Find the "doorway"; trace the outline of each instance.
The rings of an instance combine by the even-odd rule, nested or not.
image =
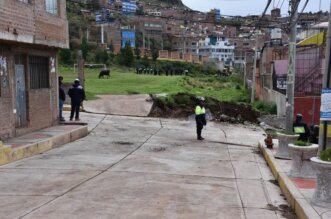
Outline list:
[[[25,70],[24,65],[19,64],[15,64],[15,77],[16,97],[16,126],[17,128],[21,127],[25,127],[27,123],[27,114],[26,95],[25,76]]]

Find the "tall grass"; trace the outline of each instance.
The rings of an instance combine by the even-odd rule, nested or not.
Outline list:
[[[182,92],[187,92],[199,96],[212,97],[221,101],[231,101],[248,102],[248,94],[245,89],[241,88],[239,79],[235,77],[219,78],[212,76],[198,76],[194,77],[188,76],[169,76],[139,75],[134,73],[133,69],[127,68],[121,68],[113,67],[111,70],[111,78],[98,79],[100,69],[96,68],[85,68],[85,88],[88,99],[95,99],[97,94],[115,94],[119,95],[132,94],[150,94],[165,93],[172,94]],[[67,67],[61,66],[58,73],[64,77],[64,82],[73,82],[77,75],[74,71],[73,67]]]

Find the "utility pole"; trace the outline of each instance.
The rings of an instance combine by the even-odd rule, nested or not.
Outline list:
[[[258,38],[259,34],[257,32],[256,34],[256,38],[255,47],[254,60],[254,64],[253,69],[254,67],[253,74],[252,82],[251,95],[251,103],[253,103],[255,99],[255,91],[256,75],[257,68],[256,67],[257,63],[258,49]]]
[[[84,87],[85,82],[84,71],[84,60],[82,55],[82,51],[80,50],[78,50],[77,53],[77,57],[78,77],[80,81],[80,84]]]
[[[244,65],[244,75],[243,79],[244,77],[243,84],[244,89],[246,86],[246,80],[247,68],[246,64],[247,66],[247,58],[246,57],[247,53],[245,51]]]
[[[145,44],[145,32],[143,30],[143,43],[144,53],[146,51]]]
[[[329,15],[329,21],[328,32],[326,50],[326,56],[325,71],[323,77],[323,88],[328,89],[330,89],[331,83],[331,50],[331,15]],[[321,151],[325,150],[329,147],[331,147],[331,143],[327,133],[328,128],[330,125],[330,121],[324,120],[323,121],[321,117],[320,125],[319,142],[319,151]],[[331,8],[331,3],[330,5],[330,10]],[[322,101],[322,96],[321,99]],[[322,106],[321,109],[323,108]]]
[[[101,27],[101,43],[104,44],[104,25],[102,22]]]
[[[297,11],[300,0],[290,0],[291,8],[290,32],[289,48],[288,63],[287,81],[286,100],[286,130],[287,132],[291,132],[293,128],[293,123],[294,103],[294,87],[295,81],[296,59],[296,39],[297,31],[296,27],[298,17],[298,13]]]

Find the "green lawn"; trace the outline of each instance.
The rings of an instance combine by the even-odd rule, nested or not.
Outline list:
[[[183,89],[180,84],[182,77],[180,76],[174,76],[170,77],[166,76],[138,75],[134,73],[127,70],[120,69],[114,68],[116,69],[112,69],[110,78],[98,79],[99,69],[85,69],[85,89],[89,100],[90,99],[94,99],[96,94],[141,94],[172,93],[176,93],[184,90]],[[64,82],[72,82],[77,77],[72,68],[60,67],[60,73],[64,78]]]
[[[91,69],[85,68],[85,88],[88,99],[96,99],[95,95],[102,94],[145,94],[168,93],[188,92],[200,96],[209,96],[224,101],[235,101],[243,99],[243,97],[247,96],[245,90],[235,88],[236,83],[229,81],[221,81],[217,80],[213,77],[194,78],[181,76],[166,76],[140,75],[135,74],[132,70],[126,69],[112,68],[110,78],[98,79],[99,69]],[[61,66],[58,73],[64,77],[64,82],[73,82],[77,75],[72,68],[64,67]]]

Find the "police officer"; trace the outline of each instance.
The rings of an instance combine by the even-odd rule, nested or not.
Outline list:
[[[204,125],[206,125],[205,114],[205,109],[203,105],[202,100],[198,98],[196,101],[195,114],[196,125],[197,137],[198,140],[204,140],[204,139],[201,135],[202,130]]]
[[[64,77],[60,76],[58,77],[59,87],[59,120],[61,121],[65,121],[64,117],[63,116],[63,106],[65,99],[66,95],[65,97],[65,92],[63,88],[63,82],[62,84],[63,78]]]
[[[85,99],[85,92],[83,88],[80,84],[80,80],[79,79],[75,79],[74,83],[70,89],[69,88],[68,95],[70,96],[71,100],[71,109],[70,120],[71,122],[75,114],[75,120],[77,121],[81,120],[79,118],[79,113],[80,107]]]
[[[308,141],[308,139],[310,135],[310,131],[307,125],[303,120],[303,118],[302,114],[298,113],[296,116],[296,119],[294,123],[293,124],[293,130],[295,134],[299,134],[299,136],[298,140],[304,141]]]

